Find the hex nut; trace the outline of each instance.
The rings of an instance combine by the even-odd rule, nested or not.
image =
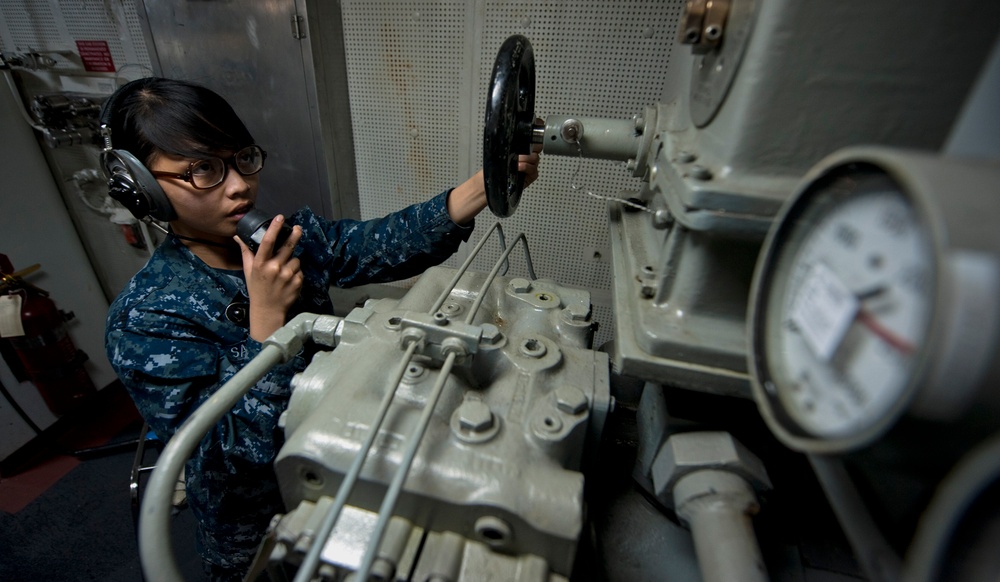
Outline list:
[[[462,340],[456,337],[447,337],[441,343],[441,353],[445,355],[454,354],[459,360],[465,357],[468,353],[465,345]]]
[[[408,347],[411,343],[416,342],[418,351],[422,348],[426,339],[426,333],[421,329],[414,327],[408,327],[403,330],[401,334],[401,345]]]
[[[740,476],[752,484],[755,490],[762,491],[772,488],[765,468],[760,459],[740,443],[729,432],[717,431],[705,431],[674,434],[668,438],[657,453],[651,469],[655,495],[663,502],[672,506],[674,486],[683,476],[705,469],[728,471]]]
[[[494,422],[492,413],[488,405],[480,401],[472,400],[465,400],[458,408],[457,412],[460,426],[462,429],[474,432],[482,432],[491,428]]]

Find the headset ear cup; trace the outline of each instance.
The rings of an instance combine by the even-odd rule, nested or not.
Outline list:
[[[159,184],[146,167],[130,153],[124,150],[112,150],[101,153],[101,161],[109,181],[109,194],[128,209],[136,218],[141,219],[148,215],[158,220],[169,222],[177,218],[176,213]]]

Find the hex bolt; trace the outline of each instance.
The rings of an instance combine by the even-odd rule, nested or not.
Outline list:
[[[590,314],[590,311],[588,307],[579,303],[571,303],[564,311],[567,315],[569,320],[575,322],[586,322]]]
[[[571,415],[579,414],[587,410],[589,402],[588,398],[582,391],[575,387],[567,385],[562,385],[554,393],[558,410]]]
[[[500,341],[503,336],[498,327],[492,324],[485,323],[481,325],[482,332],[481,337],[481,343],[485,343],[490,345],[494,345]]]
[[[532,286],[530,281],[526,279],[520,278],[515,278],[510,281],[510,286],[512,290],[516,293],[526,293],[531,291]]]
[[[488,405],[480,401],[474,400],[465,400],[459,407],[457,411],[460,425],[462,429],[473,432],[482,432],[492,428],[494,421],[492,413]]]

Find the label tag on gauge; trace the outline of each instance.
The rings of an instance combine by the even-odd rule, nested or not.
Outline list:
[[[850,325],[855,318],[859,307],[857,298],[824,263],[814,263],[792,305],[790,317],[819,358],[825,361],[830,360],[837,349]]]
[[[0,295],[0,337],[6,338],[23,336],[24,332],[21,320],[21,313],[22,299],[20,295],[14,294],[8,295]]]

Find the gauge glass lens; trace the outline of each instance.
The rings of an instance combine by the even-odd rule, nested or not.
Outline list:
[[[877,424],[895,409],[910,383],[929,323],[932,302],[933,260],[929,232],[908,199],[885,176],[865,186],[844,188],[810,204],[790,232],[785,251],[779,251],[774,288],[767,303],[766,335],[768,368],[781,406],[800,428],[818,437],[832,438],[852,436]]]

